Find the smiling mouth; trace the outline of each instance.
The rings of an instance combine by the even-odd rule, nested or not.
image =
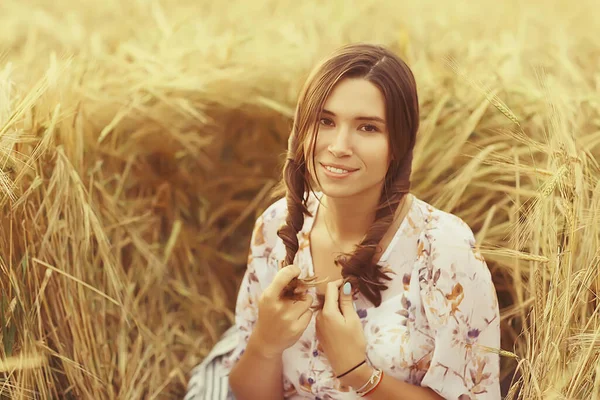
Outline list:
[[[324,169],[329,172],[333,174],[345,175],[357,171],[357,169],[353,169],[347,168],[337,167],[324,164],[321,164]]]
[[[331,172],[338,173],[348,173],[351,171],[343,169],[327,166],[325,166],[326,169]]]

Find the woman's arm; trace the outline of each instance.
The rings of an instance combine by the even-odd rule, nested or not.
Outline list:
[[[317,337],[336,375],[348,368],[350,361],[359,359],[366,350],[366,343],[361,322],[353,306],[350,283],[346,283],[341,293],[338,292],[343,283],[343,279],[328,283],[325,295],[325,301],[323,309],[317,316],[315,323]],[[434,400],[443,399],[431,389],[410,384],[384,375],[379,382],[377,386],[367,398],[376,400],[381,399],[408,400]],[[357,368],[351,370],[338,378],[342,385],[357,390],[367,383],[375,370],[365,362]],[[370,386],[364,390],[370,390]]]
[[[477,250],[474,235],[467,225],[457,219],[440,219],[439,229],[429,232],[429,237],[424,240],[417,268],[421,304],[417,306],[425,313],[420,315],[434,337],[435,345],[428,370],[421,380],[420,385],[434,390],[445,398],[456,399],[500,400],[500,365],[498,351],[500,347],[500,319],[498,301],[491,274],[483,257]]]
[[[230,376],[230,386],[238,399],[256,399],[259,394],[261,399],[271,399],[282,400],[284,392],[283,381],[283,367],[282,356],[284,351],[295,343],[303,333],[312,318],[310,307],[313,301],[311,296],[307,295],[305,300],[294,301],[280,298],[282,291],[289,283],[293,279],[300,275],[301,269],[293,264],[279,270],[271,283],[261,295],[258,301],[258,319],[248,339],[248,343],[239,360],[233,366]]]
[[[416,386],[387,375],[384,375],[378,387],[370,394],[366,398],[373,400],[439,400],[444,398],[435,392],[427,387]],[[348,375],[339,380],[346,386],[350,386],[354,388],[360,388],[372,376],[373,368],[365,364]]]
[[[259,393],[261,399],[270,400],[279,400],[283,399],[283,381],[282,372],[283,368],[281,355],[269,355],[262,351],[263,347],[256,335],[251,335],[246,349],[239,360],[233,367],[229,376],[229,380],[230,386],[235,395],[236,399],[241,400],[247,399],[252,400],[256,399]]]
[[[281,400],[283,398],[282,359],[281,354],[271,348],[257,329],[260,300],[270,281],[274,279],[277,271],[270,268],[268,264],[268,255],[276,237],[275,221],[271,219],[264,219],[265,215],[271,215],[276,203],[257,219],[251,239],[247,269],[242,280],[236,301],[235,323],[239,334],[239,342],[237,347],[225,363],[230,366],[229,385],[238,400],[251,399],[256,399],[258,394],[260,398]]]

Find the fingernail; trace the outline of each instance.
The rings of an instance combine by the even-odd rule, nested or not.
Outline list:
[[[351,291],[351,284],[350,282],[346,282],[343,287],[343,293],[346,295],[350,295]]]

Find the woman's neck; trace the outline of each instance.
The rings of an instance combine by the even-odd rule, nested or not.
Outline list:
[[[376,211],[380,198],[380,191],[373,190],[350,197],[338,198],[331,197],[324,195],[321,200],[322,204],[322,212],[319,213],[322,217],[326,228],[334,241],[339,243],[356,242],[360,241],[375,220]]]

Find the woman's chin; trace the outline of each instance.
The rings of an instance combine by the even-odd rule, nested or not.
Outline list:
[[[354,182],[350,184],[346,184],[325,182],[321,182],[321,185],[318,186],[320,192],[327,197],[340,199],[345,198],[347,199],[356,197],[360,197],[366,200],[374,196],[375,198],[379,199],[383,186],[383,182]]]
[[[324,184],[326,185],[321,185],[320,190],[325,196],[332,198],[346,198],[354,196],[360,192],[356,186],[351,187],[347,187],[334,185],[330,185]]]

